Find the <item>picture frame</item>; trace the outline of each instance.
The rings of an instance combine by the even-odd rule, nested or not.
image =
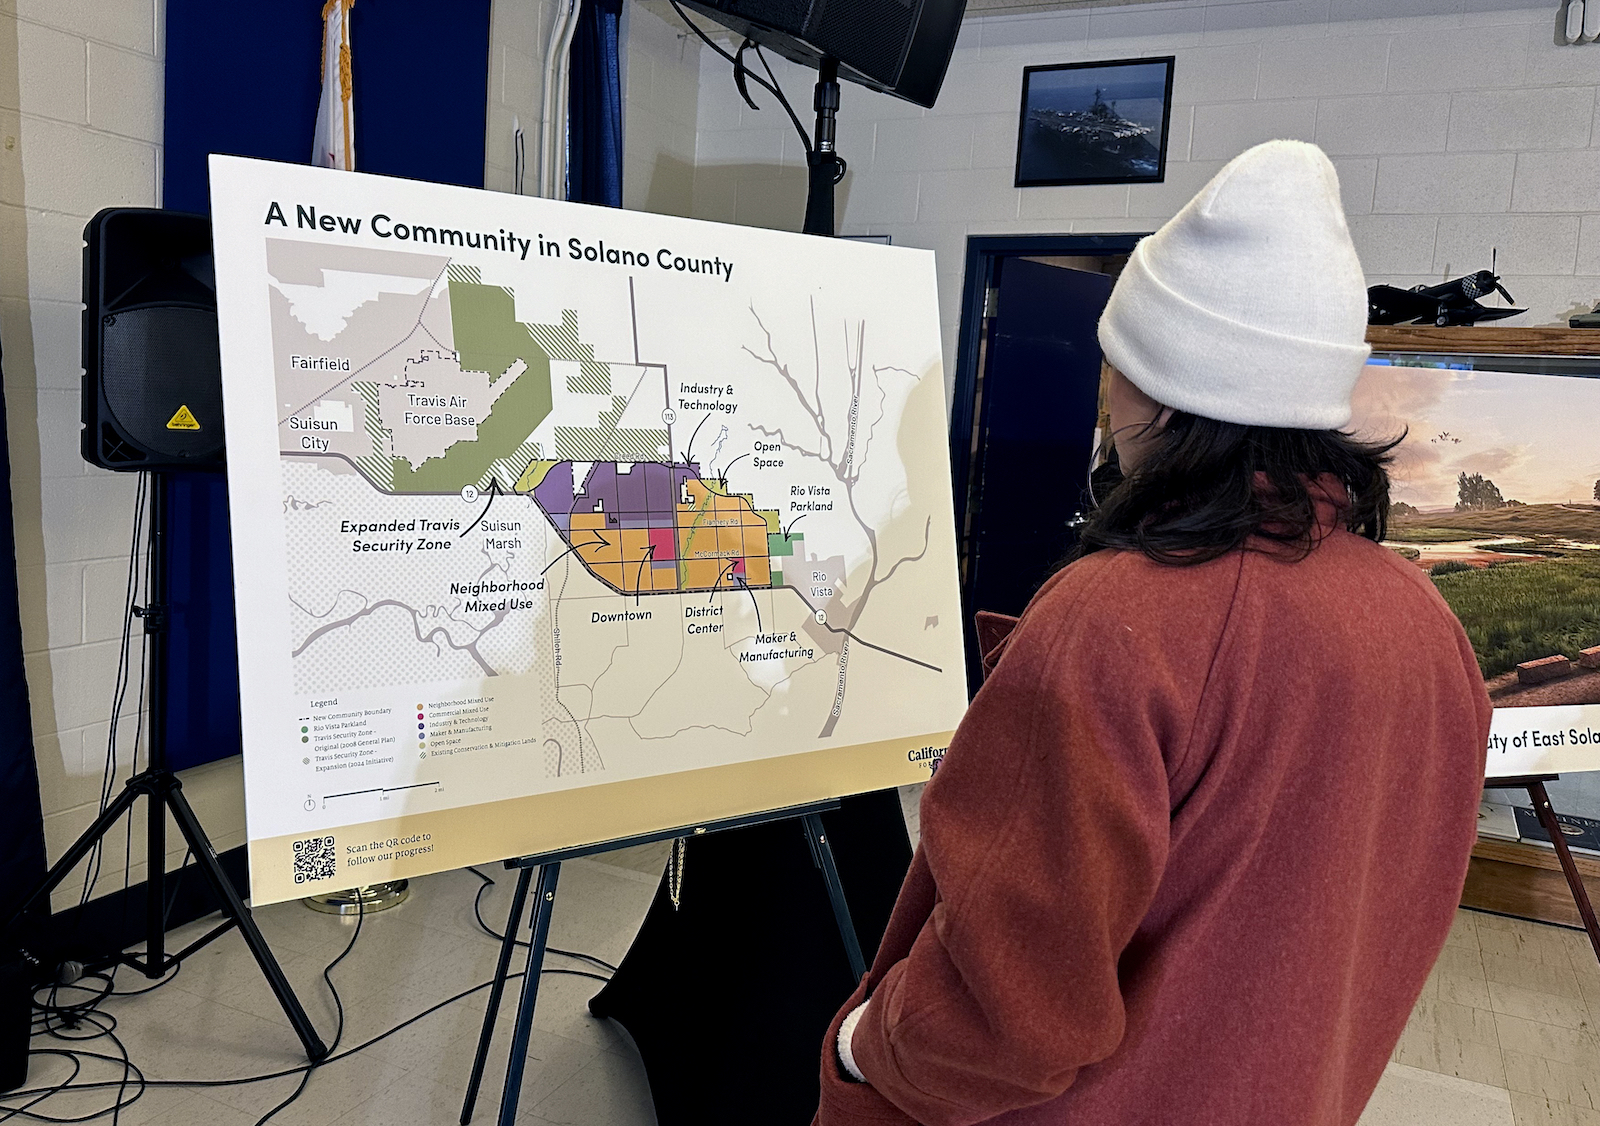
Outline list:
[[[1166,56],[1045,65],[1024,68],[1014,185],[1020,187],[1163,182],[1170,124],[1175,56]]]

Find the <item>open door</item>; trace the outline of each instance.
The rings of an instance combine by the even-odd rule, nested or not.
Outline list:
[[[1024,258],[1003,259],[996,288],[990,291],[976,393],[968,489],[958,500],[964,614],[974,691],[981,666],[971,619],[978,609],[1018,615],[1042,583],[1059,567],[1075,544],[1073,526],[1088,506],[1087,479],[1095,439],[1101,357],[1095,330],[1112,288],[1112,276]]]

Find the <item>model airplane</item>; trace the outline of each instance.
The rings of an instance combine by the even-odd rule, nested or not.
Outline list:
[[[1492,270],[1483,270],[1434,286],[1415,286],[1408,290],[1386,285],[1369,287],[1369,324],[1384,325],[1429,321],[1438,326],[1460,326],[1502,319],[1525,312],[1523,308],[1499,308],[1482,305],[1477,299],[1498,291],[1508,303],[1514,300],[1500,282],[1500,277]]]

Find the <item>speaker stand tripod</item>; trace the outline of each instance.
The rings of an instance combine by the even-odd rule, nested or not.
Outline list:
[[[824,57],[819,64],[819,77],[814,89],[814,108],[817,115],[812,148],[808,154],[808,193],[802,233],[832,237],[835,233],[835,189],[845,173],[847,167],[837,153],[835,141],[837,111],[840,105],[840,91],[837,60]]]
[[[182,783],[168,767],[165,747],[167,630],[167,509],[163,473],[151,472],[149,601],[133,610],[141,619],[150,644],[149,705],[149,767],[130,778],[122,792],[63,855],[4,928],[11,932],[33,906],[45,900],[71,873],[140,798],[146,798],[146,932],[144,954],[117,954],[109,962],[127,965],[151,979],[160,978],[193,954],[236,926],[313,1064],[329,1054],[246,906],[223,869],[207,835],[182,792]],[[175,954],[165,953],[166,897],[166,814],[170,812],[199,868],[220,902],[224,921]]]

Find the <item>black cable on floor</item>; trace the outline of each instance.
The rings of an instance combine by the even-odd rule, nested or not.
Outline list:
[[[314,1061],[305,1067],[299,1083],[290,1095],[257,1120],[255,1126],[262,1126],[284,1109],[296,1101],[306,1088],[313,1073],[336,1053],[344,1032],[345,1016],[342,1000],[331,978],[331,971],[350,954],[359,938],[364,921],[365,909],[365,900],[359,892],[355,896],[358,908],[356,925],[344,950],[325,967],[322,976],[334,1001],[337,1015],[335,1035],[326,1056],[320,1061]]]
[[[496,886],[494,880],[474,866],[469,866],[465,869],[483,881],[474,897],[473,910],[478,925],[484,932],[498,941],[504,942],[505,936],[491,927],[484,918],[481,909],[481,900],[484,893],[491,887]],[[586,953],[570,951],[546,945],[547,952],[593,963],[613,972],[617,970],[616,966],[601,958]],[[519,939],[514,944],[525,948],[531,944],[527,941]]]
[[[322,972],[338,1011],[338,1029],[328,1056],[323,1060],[260,1075],[214,1080],[150,1080],[131,1060],[124,1045],[116,1035],[116,1017],[97,1008],[110,997],[135,996],[158,989],[172,980],[176,972],[146,989],[124,992],[114,990],[114,972],[86,975],[84,979],[104,982],[104,988],[96,990],[80,985],[50,987],[49,1000],[35,1003],[43,1015],[35,1019],[35,1033],[48,1033],[62,1040],[86,1040],[109,1037],[120,1053],[117,1057],[78,1049],[31,1048],[30,1055],[66,1057],[74,1065],[71,1073],[61,1082],[9,1092],[7,1097],[30,1100],[19,1106],[0,1106],[0,1124],[14,1118],[53,1124],[77,1124],[111,1115],[114,1126],[121,1112],[154,1086],[200,1089],[248,1085],[298,1075],[303,1078],[293,1094],[257,1121],[260,1126],[293,1102],[304,1091],[311,1072],[350,1057],[398,1033],[442,1009],[490,987],[493,982],[483,982],[440,1001],[387,1030],[341,1053],[336,1050],[343,1034],[344,1010],[330,973],[352,950],[361,928],[361,918],[345,949]],[[110,1106],[87,1115],[72,1117],[47,1115],[32,1109],[49,1097],[68,1091],[80,1092],[117,1088],[117,1100]],[[123,1067],[120,1079],[81,1083],[75,1082],[88,1058]],[[481,916],[481,896],[495,881],[473,867],[472,872],[483,881],[474,898],[474,913],[480,926],[489,936],[504,940]],[[541,974],[575,976],[605,982],[610,978],[587,970],[543,966]],[[596,956],[548,947],[550,953],[587,960],[609,969],[616,968]],[[63,1003],[58,996],[61,989],[76,989],[90,994],[85,1000]],[[98,1030],[83,1036],[65,1034],[85,1025]],[[521,979],[525,973],[519,971],[508,974],[507,981]]]

